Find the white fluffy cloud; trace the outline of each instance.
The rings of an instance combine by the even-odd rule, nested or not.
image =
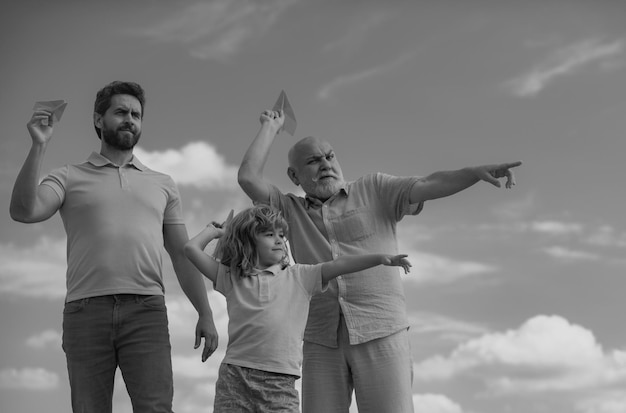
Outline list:
[[[64,297],[66,292],[65,280],[66,268],[66,258],[65,253],[66,243],[64,239],[51,239],[47,237],[42,237],[30,248],[18,248],[12,244],[6,245],[0,245],[0,294],[6,294],[30,297],[57,298]]]
[[[596,340],[592,332],[559,316],[537,316],[528,320],[517,329],[499,333],[491,333],[469,341],[457,347],[448,357],[436,356],[419,363],[415,370],[417,380],[442,380],[472,376],[481,378],[486,387],[486,393],[491,395],[516,394],[533,394],[539,392],[562,391],[574,391],[618,384],[626,381],[626,352],[617,350],[607,353]]]
[[[559,260],[564,261],[570,262],[577,261],[591,261],[600,259],[600,256],[598,254],[592,253],[585,251],[579,250],[575,250],[568,248],[560,246],[553,246],[544,248],[544,252],[550,256]]]
[[[214,147],[205,142],[191,142],[179,149],[170,149],[163,151],[149,152],[139,147],[135,148],[134,152],[143,163],[152,169],[170,175],[178,185],[187,185],[205,189],[217,189],[238,190],[239,186],[236,181],[238,166],[228,164],[222,155],[218,153]]]
[[[57,330],[48,329],[30,337],[26,341],[26,346],[37,349],[43,349],[48,347],[61,348],[62,336]]]
[[[432,313],[424,312],[417,312],[409,315],[409,320],[411,327],[410,334],[430,335],[447,342],[458,343],[467,341],[468,339],[483,335],[487,333],[488,329],[481,325]]]
[[[413,398],[414,408],[416,412],[441,413],[462,413],[463,411],[459,405],[455,403],[445,396],[437,394],[423,394],[419,395],[414,395]]]
[[[408,254],[412,265],[411,272],[403,278],[408,282],[447,284],[471,276],[475,276],[494,272],[497,268],[493,266],[475,261],[462,261],[453,259],[438,255],[413,251],[403,250],[401,247],[400,251]]]
[[[612,64],[606,64],[623,52],[623,41],[619,40],[609,43],[603,43],[596,39],[589,39],[562,48],[557,50],[545,60],[540,63],[528,73],[521,76],[511,81],[508,85],[515,95],[522,97],[534,96],[546,87],[548,83],[553,81],[559,77],[570,74],[592,63],[597,61],[605,63],[602,68],[618,67],[620,65]]]
[[[18,369],[11,368],[0,370],[0,388],[11,389],[45,390],[55,389],[59,383],[59,376],[55,373],[46,370],[42,368],[30,368]]]
[[[243,0],[219,0],[208,2],[195,2],[191,4],[177,7],[175,12],[161,21],[144,28],[135,29],[130,33],[165,43],[180,44],[187,48],[192,56],[199,59],[207,59],[224,60],[236,54],[249,42],[261,36],[274,25],[289,6],[296,2],[291,0],[277,0],[258,2]]]
[[[547,221],[535,221],[530,223],[531,230],[542,233],[556,235],[579,234],[583,231],[583,227],[580,223],[565,222],[549,220]]]

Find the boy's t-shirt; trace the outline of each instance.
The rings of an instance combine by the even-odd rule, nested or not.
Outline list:
[[[223,363],[277,373],[299,376],[302,360],[302,341],[309,310],[309,303],[312,296],[322,291],[321,264],[309,265],[294,264],[283,269],[278,265],[273,266],[254,275],[244,277],[231,273],[229,267],[221,264],[214,285],[216,290],[225,296],[229,318],[228,332],[229,340]]]

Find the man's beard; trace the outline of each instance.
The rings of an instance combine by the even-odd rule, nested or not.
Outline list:
[[[134,148],[138,141],[141,135],[141,131],[136,132],[135,130],[121,126],[115,130],[103,128],[101,130],[102,139],[110,146],[116,149],[121,150],[130,150]],[[133,133],[131,137],[126,136],[127,132]]]
[[[336,193],[342,188],[343,182],[339,180],[333,179],[326,182],[315,182],[314,184],[315,186],[311,188],[311,195],[318,199],[325,201]]]

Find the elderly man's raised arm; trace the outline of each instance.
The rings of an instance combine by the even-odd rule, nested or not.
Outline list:
[[[274,111],[264,111],[260,116],[261,127],[259,131],[245,154],[240,166],[238,174],[238,182],[243,190],[253,201],[263,203],[269,203],[269,198],[270,194],[269,183],[265,179],[263,175],[263,171],[268,158],[270,149],[275,137],[282,127],[284,123],[284,115],[282,111],[278,112]]]

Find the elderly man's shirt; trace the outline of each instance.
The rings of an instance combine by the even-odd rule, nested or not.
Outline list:
[[[253,275],[242,277],[231,272],[227,266],[220,264],[215,283],[215,289],[226,297],[229,320],[228,327],[228,345],[223,363],[260,370],[299,376],[302,360],[302,342],[311,296],[322,291],[321,265],[293,265],[282,269],[278,264]]]
[[[94,151],[85,163],[74,165],[67,165],[52,172],[41,182],[54,190],[62,202],[60,212],[67,235],[67,301],[96,296],[116,294],[164,295],[164,288],[162,276],[163,224],[184,224],[179,194],[175,184],[169,176],[149,169],[135,157],[126,165],[118,166]]]
[[[423,204],[410,204],[410,190],[419,177],[399,177],[378,173],[365,176],[353,182],[346,183],[345,187],[324,203],[314,199],[300,197],[293,194],[284,194],[276,187],[271,187],[270,204],[281,210],[289,224],[289,242],[295,262],[309,264],[329,261],[343,255],[357,255],[373,253],[397,254],[396,224],[405,215],[416,215],[421,211]],[[344,315],[349,332],[351,344],[358,344],[389,335],[408,327],[402,279],[398,267],[378,266],[360,272],[342,275],[331,281],[326,292],[313,297],[304,340],[331,347],[337,347],[337,331],[340,313]]]

